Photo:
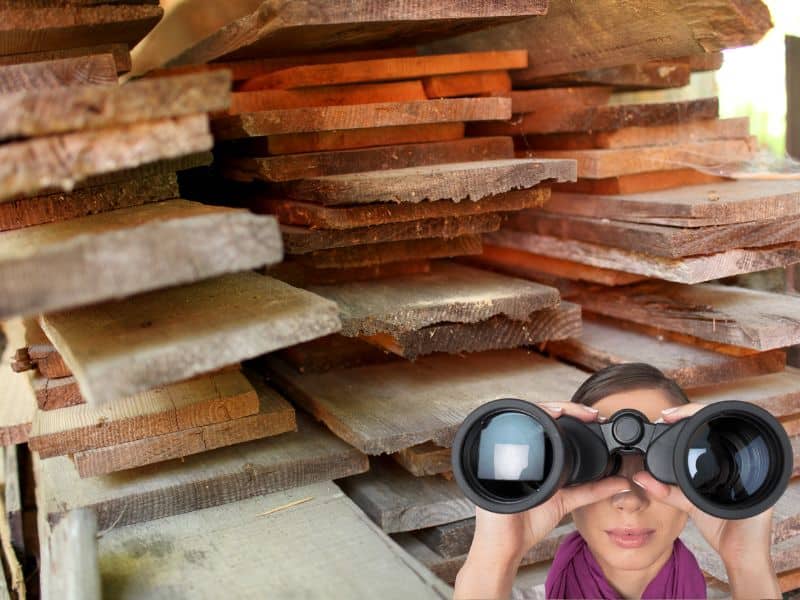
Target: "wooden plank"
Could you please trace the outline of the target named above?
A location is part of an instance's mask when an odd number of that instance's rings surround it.
[[[298,414],[296,431],[165,462],[96,478],[80,479],[72,461],[65,456],[42,460],[35,456],[38,505],[47,521],[54,524],[68,511],[77,507],[89,507],[97,514],[99,527],[104,530],[114,525],[120,527],[202,509],[309,484],[326,479],[345,477],[366,471],[369,467],[367,457],[338,439],[324,428],[302,414]]]
[[[463,216],[496,212],[510,212],[530,208],[538,208],[545,204],[550,197],[549,187],[535,187],[493,195],[482,199],[478,202],[463,202],[455,203],[449,200],[442,200],[417,203],[394,204],[390,203],[359,205],[348,207],[330,207],[291,199],[266,197],[259,195],[251,199],[249,203],[250,209],[259,214],[274,214],[280,222],[291,225],[306,226],[312,229],[347,229],[372,225],[412,221],[428,218],[437,218]]]
[[[229,594],[233,597],[245,597],[262,594],[265,589],[276,597],[288,597],[299,593],[307,597],[350,598],[383,598],[390,600],[412,597],[422,600],[442,600],[451,596],[451,590],[419,562],[405,553],[371,522],[357,506],[331,481],[147,523],[114,529],[99,540],[99,565],[104,584],[104,596],[129,599],[191,597],[205,600]],[[128,565],[135,577],[120,576],[120,565]],[[307,562],[309,547],[314,547],[320,560]],[[180,569],[173,568],[174,563],[183,561],[187,564]]]
[[[133,47],[158,21],[164,13],[160,7],[143,5],[118,5],[114,6],[51,6],[39,8],[5,8],[0,26],[0,54],[12,54],[55,50],[80,46],[107,44],[124,42]]]
[[[278,356],[296,369],[298,373],[315,373],[370,364],[381,364],[400,361],[399,357],[375,347],[359,338],[350,338],[337,334],[333,334],[283,349],[277,352]]]
[[[297,255],[297,264],[318,269],[348,269],[381,265],[412,260],[441,258],[477,254],[481,254],[481,236],[476,234],[469,234],[446,240],[437,238],[389,242],[314,251],[304,255]]]
[[[124,43],[112,43],[87,46],[83,46],[8,55],[0,55],[0,65],[14,65],[72,58],[77,58],[95,55],[111,54],[114,58],[117,72],[122,73],[129,71],[131,67],[131,59],[128,45]]]
[[[80,390],[74,377],[70,376],[54,379],[50,379],[39,376],[35,376],[32,381],[33,388],[36,398],[36,404],[40,411],[49,411],[86,403],[80,392]]]
[[[210,150],[214,142],[208,131],[208,119],[206,115],[191,115],[172,119],[165,119],[133,124],[122,127],[72,133],[4,144],[0,149],[0,202],[46,190],[71,190],[75,184],[91,176],[132,168],[157,161]]]
[[[547,4],[544,0],[522,1],[489,0],[478,4],[465,0],[447,1],[434,0],[423,5],[416,3],[390,4],[373,0],[359,0],[358,4],[337,5],[321,0],[306,0],[289,10],[278,0],[265,0],[256,11],[227,25],[171,61],[173,65],[204,63],[222,57],[228,60],[291,54],[374,45],[391,40],[394,45],[413,46],[420,42],[483,28],[523,17],[546,14]]]
[[[311,229],[288,225],[280,225],[286,254],[306,254],[318,250],[376,243],[386,243],[398,241],[431,238],[451,239],[462,235],[483,233],[499,229],[502,220],[500,214],[488,213],[458,217],[446,217],[396,223],[381,224],[343,230],[331,230]]]
[[[439,446],[431,442],[425,442],[425,443],[400,450],[390,456],[400,465],[413,475],[419,477],[439,474],[447,471],[452,470],[451,457],[450,449]]]
[[[468,129],[468,135],[507,135],[546,134],[566,132],[601,131],[615,130],[633,126],[663,126],[697,120],[718,118],[718,101],[716,97],[688,101],[645,104],[585,106],[557,105],[550,110],[521,114],[511,121],[500,123],[472,123]]]
[[[752,158],[757,148],[755,137],[742,140],[716,140],[692,143],[637,148],[585,150],[518,150],[516,155],[521,158],[536,156],[545,158],[560,159],[572,158],[578,161],[578,177],[598,179],[677,168],[687,166],[699,169],[716,169],[727,164],[744,162]]]
[[[297,66],[257,76],[247,81],[240,86],[241,91],[251,91],[263,89],[285,89],[382,81],[405,80],[436,76],[479,72],[483,71],[517,69],[526,67],[528,63],[527,51],[513,51],[499,52],[492,51],[388,58],[347,62]]]
[[[670,258],[722,252],[738,248],[753,248],[770,246],[800,240],[800,217],[781,217],[773,219],[708,227],[684,228],[619,221],[606,218],[595,218],[556,214],[534,209],[522,211],[509,216],[507,227],[519,231],[529,231],[538,234],[611,246],[645,254]]]
[[[408,260],[362,267],[344,268],[323,268],[319,269],[301,264],[292,260],[286,260],[271,267],[264,269],[264,274],[277,278],[296,287],[305,287],[309,285],[321,285],[336,284],[355,281],[371,280],[415,273],[425,273],[430,271],[430,261],[425,259]]]
[[[261,111],[223,117],[213,120],[212,127],[215,139],[222,140],[293,133],[425,124],[489,120],[505,120],[511,117],[511,102],[506,98],[456,98],[407,102],[392,102],[335,106],[305,107]]]
[[[129,299],[44,315],[39,322],[76,377],[86,401],[93,407],[284,347],[337,331],[340,326],[335,303],[277,280],[250,272],[245,272],[138,295]]]
[[[687,227],[696,227],[746,222],[781,217],[800,215],[800,183],[786,180],[778,182],[765,180],[757,181],[741,180],[711,185],[696,186],[666,191],[618,196],[610,195],[592,195],[553,193],[551,199],[542,209],[552,212],[586,216],[595,216],[599,214],[610,219]]]
[[[406,125],[382,127],[370,127],[313,132],[293,133],[269,136],[265,138],[249,138],[233,142],[241,145],[242,155],[249,156],[278,155],[330,151],[340,151],[364,148],[375,148],[384,146],[458,140],[464,138],[464,123],[452,122],[450,123],[432,123],[417,125]],[[293,161],[301,158],[293,155]]]
[[[536,280],[540,278],[556,278],[590,282],[610,286],[623,285],[647,279],[638,275],[581,264],[576,262],[537,255],[511,248],[506,248],[484,243],[482,255],[473,257],[467,257],[461,260],[481,266],[490,266],[515,275]]]
[[[615,323],[596,319],[584,314],[581,335],[573,339],[548,342],[547,349],[549,353],[562,359],[595,371],[607,366],[627,362],[647,362],[657,367],[683,387],[689,388],[731,382],[740,378],[782,371],[785,365],[785,353],[779,350],[738,356],[726,354],[708,349],[665,339],[659,339],[643,333],[617,327]]]
[[[23,344],[15,353],[11,363],[12,369],[16,372],[35,368],[43,377],[51,378],[68,377],[71,373],[64,363],[61,357],[41,330],[35,318],[20,319],[24,331],[18,343]],[[19,358],[23,359],[28,364],[19,364],[15,361]]]
[[[609,195],[632,194],[678,188],[689,186],[710,185],[721,184],[731,180],[698,171],[690,168],[633,174],[616,177],[597,179],[581,179],[575,182],[553,184],[553,191],[581,194],[596,194]]]
[[[0,235],[0,298],[0,315],[29,314],[72,307],[171,285],[189,282],[235,270],[252,268],[281,260],[283,250],[275,218],[254,215],[245,210],[214,207],[184,200],[171,200],[7,232]],[[124,264],[108,261],[107,256],[125,256]],[[165,246],[164,240],[172,240],[172,246]]]
[[[416,360],[335,370],[324,373],[299,374],[295,369],[276,357],[268,357],[267,363],[273,379],[289,397],[327,425],[338,436],[368,454],[391,453],[428,441],[448,448],[464,418],[477,406],[498,397],[515,397],[533,401],[567,401],[586,376],[582,371],[524,350],[501,350],[465,355],[433,355]]]
[[[530,188],[548,179],[563,180],[575,180],[575,163],[569,160],[501,159],[476,162],[468,162],[375,171],[311,178],[282,184],[282,190],[288,197],[327,205],[381,202],[419,202],[426,200],[450,199],[456,202],[465,199],[476,201],[484,197],[517,189]]]
[[[96,516],[90,510],[82,508],[69,512],[53,529],[51,533],[43,542],[47,547],[47,564],[42,567],[41,584],[44,598],[62,598],[66,600],[98,600],[102,599],[101,586],[101,579],[98,561],[97,522]]]
[[[455,481],[448,481],[438,476],[415,477],[387,457],[375,457],[370,460],[370,471],[338,482],[345,493],[384,531],[388,533],[417,530],[474,516],[475,506],[463,494]]]
[[[230,158],[221,160],[221,169],[226,178],[241,181],[261,180],[271,182],[281,182],[306,178],[390,169],[410,168],[429,165],[514,158],[512,142],[508,137],[458,139],[451,141],[390,145],[371,148],[286,155],[261,158]]]
[[[36,400],[30,382],[30,373],[14,373],[7,361],[1,361],[0,369],[0,446],[8,446],[28,441],[31,425],[36,407]]]
[[[560,106],[584,107],[604,105],[610,100],[613,89],[606,86],[580,86],[576,87],[566,87],[546,88],[530,90],[512,90],[510,94],[512,102],[512,110],[514,114],[548,111]]]
[[[688,59],[658,60],[641,63],[591,69],[556,76],[529,78],[528,72],[515,77],[514,82],[517,87],[532,87],[548,85],[579,85],[583,84],[611,86],[615,88],[625,90],[674,88],[689,85],[691,74],[691,66]]]
[[[518,321],[525,321],[532,312],[556,306],[560,300],[557,290],[531,282],[487,272],[445,261],[431,264],[431,272],[374,281],[359,282],[329,286],[309,286],[309,290],[337,303],[342,324],[341,334],[352,337],[379,333],[412,331],[438,323],[477,323],[499,314]]]
[[[787,366],[784,370],[775,373],[740,379],[732,383],[696,388],[686,392],[691,401],[703,404],[709,404],[732,398],[753,403],[767,410],[776,417],[785,417],[800,413],[800,389],[798,385],[800,381],[800,370]]]
[[[314,177],[390,169],[400,169],[430,165],[514,158],[514,153],[510,138],[471,138],[440,142],[380,146],[361,150],[347,150],[328,152],[312,152],[307,154],[276,156],[265,158],[233,158],[222,161],[222,171],[227,178],[239,181],[251,181],[255,179],[279,182]]]
[[[264,385],[259,395],[259,408],[258,413],[202,426],[179,430],[159,435],[77,452],[72,457],[81,478],[97,476],[174,459],[181,459],[187,456],[297,430],[294,408],[279,394]]]
[[[258,395],[244,375],[236,370],[227,370],[176,383],[132,396],[99,408],[86,405],[46,412],[38,411],[34,416],[29,446],[43,458],[86,451],[93,449],[237,419],[256,414],[259,410]]]
[[[516,321],[501,315],[492,317],[479,323],[451,323],[427,326],[417,330],[389,334],[381,332],[363,339],[410,360],[437,352],[453,354],[465,352],[479,352],[490,350],[515,348],[553,340],[565,339],[581,335],[581,306],[567,302],[561,302],[558,307],[534,312],[524,322]]]
[[[763,351],[800,344],[800,297],[733,286],[705,284],[692,286],[665,282],[652,281],[637,284],[620,289],[594,287],[582,294],[572,296],[572,300],[581,303],[586,309],[609,316],[662,328],[712,341]]]
[[[741,2],[732,0],[699,5],[691,1],[656,0],[647,5],[636,19],[631,19],[630,5],[614,0],[590,3],[551,3],[546,19],[530,19],[430,44],[426,50],[440,52],[465,50],[527,48],[530,59],[528,68],[519,72],[520,78],[528,79],[592,69],[715,52],[727,48],[754,44],[771,28],[770,13],[764,3],[752,1]],[[575,41],[566,47],[562,43],[566,39]]]
[[[294,90],[276,89],[259,89],[255,91],[237,91],[231,95],[231,102],[228,114],[232,115],[257,111],[285,109],[301,107],[360,104],[391,102],[403,102],[420,101],[428,99],[422,81],[413,81],[344,85],[321,86]]]
[[[496,232],[485,234],[484,238],[487,243],[563,260],[567,260],[601,268],[611,269],[674,282],[694,284],[734,275],[787,266],[800,262],[800,245],[796,242],[755,249],[735,249],[708,255],[693,256],[673,259],[638,253],[616,248],[572,240],[568,240],[526,232],[502,229]]]
[[[15,229],[81,217],[168,199],[179,198],[179,192],[176,173],[165,173],[146,178],[141,178],[97,186],[66,192],[22,198],[6,202],[0,202],[0,231]]]
[[[427,98],[448,98],[448,97],[509,95],[511,91],[511,78],[506,70],[488,70],[480,72],[429,76],[422,80]],[[503,69],[497,65],[492,65],[491,69]]]
[[[7,94],[23,91],[30,91],[57,88],[67,86],[98,85],[117,85],[117,70],[113,55],[109,53],[23,64],[0,66],[0,93]]]
[[[645,127],[628,127],[611,131],[533,135],[526,135],[521,140],[521,147],[539,149],[560,150],[615,149],[671,145],[716,140],[740,140],[750,137],[749,117],[724,119],[709,119],[677,124]]]
[[[788,154],[796,159],[800,158],[800,107],[800,76],[798,76],[798,67],[800,63],[800,38],[786,34],[785,38],[786,56],[786,76],[787,110],[786,147]]]
[[[137,80],[125,85],[89,85],[26,91],[0,95],[0,140],[104,128],[132,124],[142,121],[177,117],[226,109],[230,101],[229,91],[231,82],[228,72],[214,71],[209,73]]]

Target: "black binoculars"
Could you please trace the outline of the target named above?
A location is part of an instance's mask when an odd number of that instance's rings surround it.
[[[625,454],[643,454],[645,469],[661,482],[678,486],[692,503],[706,513],[725,519],[739,519],[753,516],[771,507],[785,491],[791,475],[793,454],[790,441],[781,424],[767,411],[747,402],[733,400],[714,403],[703,408],[692,416],[672,424],[651,423],[643,413],[633,409],[621,409],[605,422],[585,422],[567,415],[555,419],[534,404],[520,399],[505,398],[486,403],[470,413],[457,432],[452,449],[453,473],[464,494],[479,507],[498,513],[513,513],[526,510],[545,502],[563,486],[588,482],[617,474]]]

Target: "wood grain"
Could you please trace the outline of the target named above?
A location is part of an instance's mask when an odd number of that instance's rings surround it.
[[[686,392],[691,401],[703,404],[709,404],[729,399],[736,399],[752,403],[768,410],[774,417],[786,417],[800,413],[800,389],[797,385],[800,381],[800,370],[787,366],[784,370],[769,374],[743,378],[731,383],[704,387],[698,387]]]
[[[107,53],[12,65],[0,66],[0,93],[5,94],[56,88],[67,86],[100,85],[117,85],[117,69],[113,54]]]
[[[418,477],[438,474],[452,470],[450,449],[439,446],[431,442],[427,442],[422,444],[410,447],[391,454],[391,457],[400,465],[410,473]]]
[[[0,65],[15,65],[72,58],[78,58],[96,55],[111,54],[115,62],[117,73],[123,73],[129,71],[131,67],[131,60],[129,48],[126,43],[112,43],[110,44],[103,44],[64,48],[55,50],[30,52],[6,55],[0,55]]]
[[[599,179],[582,179],[575,182],[560,183],[553,186],[553,191],[582,194],[594,194],[611,195],[632,194],[673,189],[689,186],[712,185],[720,184],[731,180],[687,168],[662,171],[642,173]]]

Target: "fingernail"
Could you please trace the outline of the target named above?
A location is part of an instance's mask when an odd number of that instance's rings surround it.
[[[600,410],[589,406],[583,405],[583,408],[593,414],[597,414],[599,411]]]
[[[673,407],[662,410],[661,412],[666,415],[670,414],[678,410],[679,407]]]
[[[599,422],[606,422],[608,421],[608,417],[600,415],[597,418]]]
[[[644,485],[637,480],[638,479],[633,478],[632,480],[635,484],[644,489],[646,489]]]
[[[626,489],[619,490],[615,493],[618,494],[625,493],[633,491],[630,489],[632,488],[624,488]]]
[[[657,420],[652,423],[657,424],[661,424],[665,423],[664,419],[662,418],[658,418]]]

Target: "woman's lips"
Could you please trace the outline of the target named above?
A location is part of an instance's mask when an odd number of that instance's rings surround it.
[[[611,540],[620,547],[625,548],[637,548],[646,544],[651,538],[655,531],[654,529],[640,528],[616,528],[609,530],[605,530]]]

